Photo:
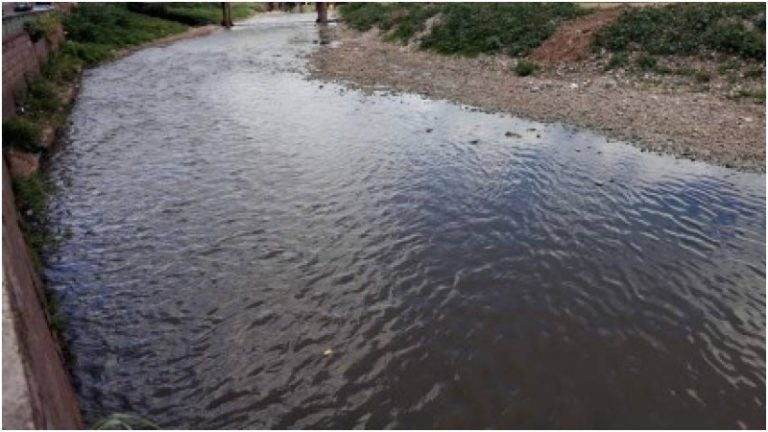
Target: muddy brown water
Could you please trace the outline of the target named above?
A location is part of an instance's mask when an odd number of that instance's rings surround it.
[[[641,428],[765,427],[765,177],[649,153],[565,125],[537,123],[410,95],[364,94],[304,78],[305,57],[319,39],[311,15],[261,16],[231,31],[146,50],[86,72],[65,145],[51,160],[51,178],[58,188],[50,206],[54,224],[68,238],[48,255],[46,275],[68,321],[66,336],[76,359],[72,372],[85,416],[91,421],[111,412],[137,413],[165,427],[214,428],[444,428],[592,427]]]

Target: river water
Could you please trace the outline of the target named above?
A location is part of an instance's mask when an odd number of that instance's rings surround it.
[[[50,206],[54,224],[67,238],[48,257],[46,275],[68,320],[66,335],[76,359],[72,370],[84,414],[91,421],[111,412],[139,414],[165,427],[245,428],[364,427],[372,428],[765,427],[765,177],[648,153],[589,132],[557,124],[543,124],[409,95],[365,94],[305,78],[305,58],[319,38],[311,15],[266,15],[226,32],[143,51],[86,72],[64,146],[51,160],[51,176],[58,189]]]

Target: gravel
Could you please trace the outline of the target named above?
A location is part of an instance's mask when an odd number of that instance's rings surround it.
[[[544,73],[539,76],[517,77],[512,70],[516,60],[505,56],[481,56],[473,58],[443,56],[381,41],[376,30],[360,33],[343,26],[331,28],[333,43],[321,47],[310,55],[310,77],[317,79],[344,82],[347,86],[368,91],[388,88],[394,91],[418,93],[431,98],[444,99],[481,108],[486,111],[510,113],[517,116],[544,121],[559,121],[598,130],[609,136],[629,142],[649,151],[662,152],[694,160],[701,160],[747,171],[765,172],[765,105],[759,102],[729,99],[720,94],[686,88],[673,90],[645,85],[640,76],[635,83],[596,71],[579,71],[572,73]]]

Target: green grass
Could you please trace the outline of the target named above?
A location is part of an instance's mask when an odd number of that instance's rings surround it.
[[[25,114],[35,119],[41,119],[55,114],[63,107],[57,95],[57,87],[55,83],[41,76],[35,79],[30,83],[26,97],[23,104],[25,110]]]
[[[596,35],[594,43],[597,48],[605,48],[613,52],[636,50],[652,55],[701,55],[710,50],[765,62],[765,5],[756,3],[745,4],[741,3],[720,4],[716,3],[677,4],[660,7],[634,8],[624,11],[616,21],[600,30]]]
[[[755,101],[761,102],[765,102],[766,96],[766,92],[765,88],[760,88],[758,89],[745,89],[739,90],[737,94],[737,98],[742,98],[751,99]]]
[[[519,76],[528,76],[533,74],[540,68],[536,63],[523,59],[518,61],[514,68],[514,72]]]
[[[25,29],[29,34],[33,42],[35,42],[41,39],[45,38],[50,41],[52,40],[57,31],[60,20],[58,13],[47,13],[29,22],[25,23]]]
[[[637,58],[635,62],[640,69],[644,71],[655,71],[657,68],[657,59],[651,55],[643,54]]]
[[[63,52],[81,59],[84,63],[89,65],[110,59],[116,50],[149,42],[167,36],[183,32],[188,28],[183,24],[137,13],[130,11],[124,4],[100,3],[81,3],[68,15],[63,20],[64,29],[67,33],[68,42],[64,47]]]
[[[36,174],[28,176],[13,178],[12,184],[18,203],[19,210],[23,214],[32,216],[39,220],[44,214],[49,193],[51,189],[49,184],[44,180],[40,174]]]
[[[354,3],[340,7],[341,15],[349,26],[360,31],[365,31],[375,26],[388,33],[390,38],[406,42],[424,28],[424,23],[430,18],[439,14],[440,18],[420,43],[423,48],[446,54],[469,55],[503,53],[513,56],[523,56],[528,54],[554,32],[558,22],[584,14],[584,10],[572,3],[455,3],[448,4],[399,3]]]
[[[13,148],[30,152],[37,152],[41,150],[40,140],[41,138],[41,132],[39,126],[35,123],[29,120],[22,118],[11,118],[3,121],[2,128],[3,149]]]
[[[339,12],[347,25],[356,30],[361,31],[367,31],[373,27],[378,27],[384,29],[392,28],[389,23],[391,14],[394,4],[372,3],[350,3],[339,8]]]
[[[442,6],[442,20],[422,41],[422,47],[442,53],[469,55],[503,53],[513,56],[525,56],[553,34],[559,22],[582,14],[585,12],[573,3],[451,3]]]
[[[615,69],[626,66],[629,61],[629,57],[626,53],[622,52],[618,52],[611,55],[610,59],[606,65],[605,70],[610,70]]]
[[[222,13],[220,3],[191,3],[128,3],[129,10],[139,13],[181,23],[192,26],[196,26],[212,24],[219,24],[222,19]],[[246,18],[262,10],[259,3],[250,3],[238,2],[232,4],[232,17],[236,20]]]

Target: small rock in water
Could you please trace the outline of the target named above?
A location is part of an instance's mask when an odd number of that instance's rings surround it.
[[[527,131],[532,132],[532,131],[536,131],[536,128],[528,128]]]
[[[507,131],[505,134],[506,138],[507,137],[521,138],[521,135],[518,134],[510,131]]]
[[[477,145],[478,144],[480,140],[479,139],[475,139],[468,142],[473,145]]]
[[[319,89],[321,89],[325,86],[321,84],[321,85],[318,86]]]
[[[426,133],[430,133],[434,130],[431,128],[427,128],[426,131]]]
[[[595,180],[594,183],[597,186],[603,186],[604,182],[599,180]]]
[[[537,133],[536,136],[536,138],[541,138],[541,135]]]

